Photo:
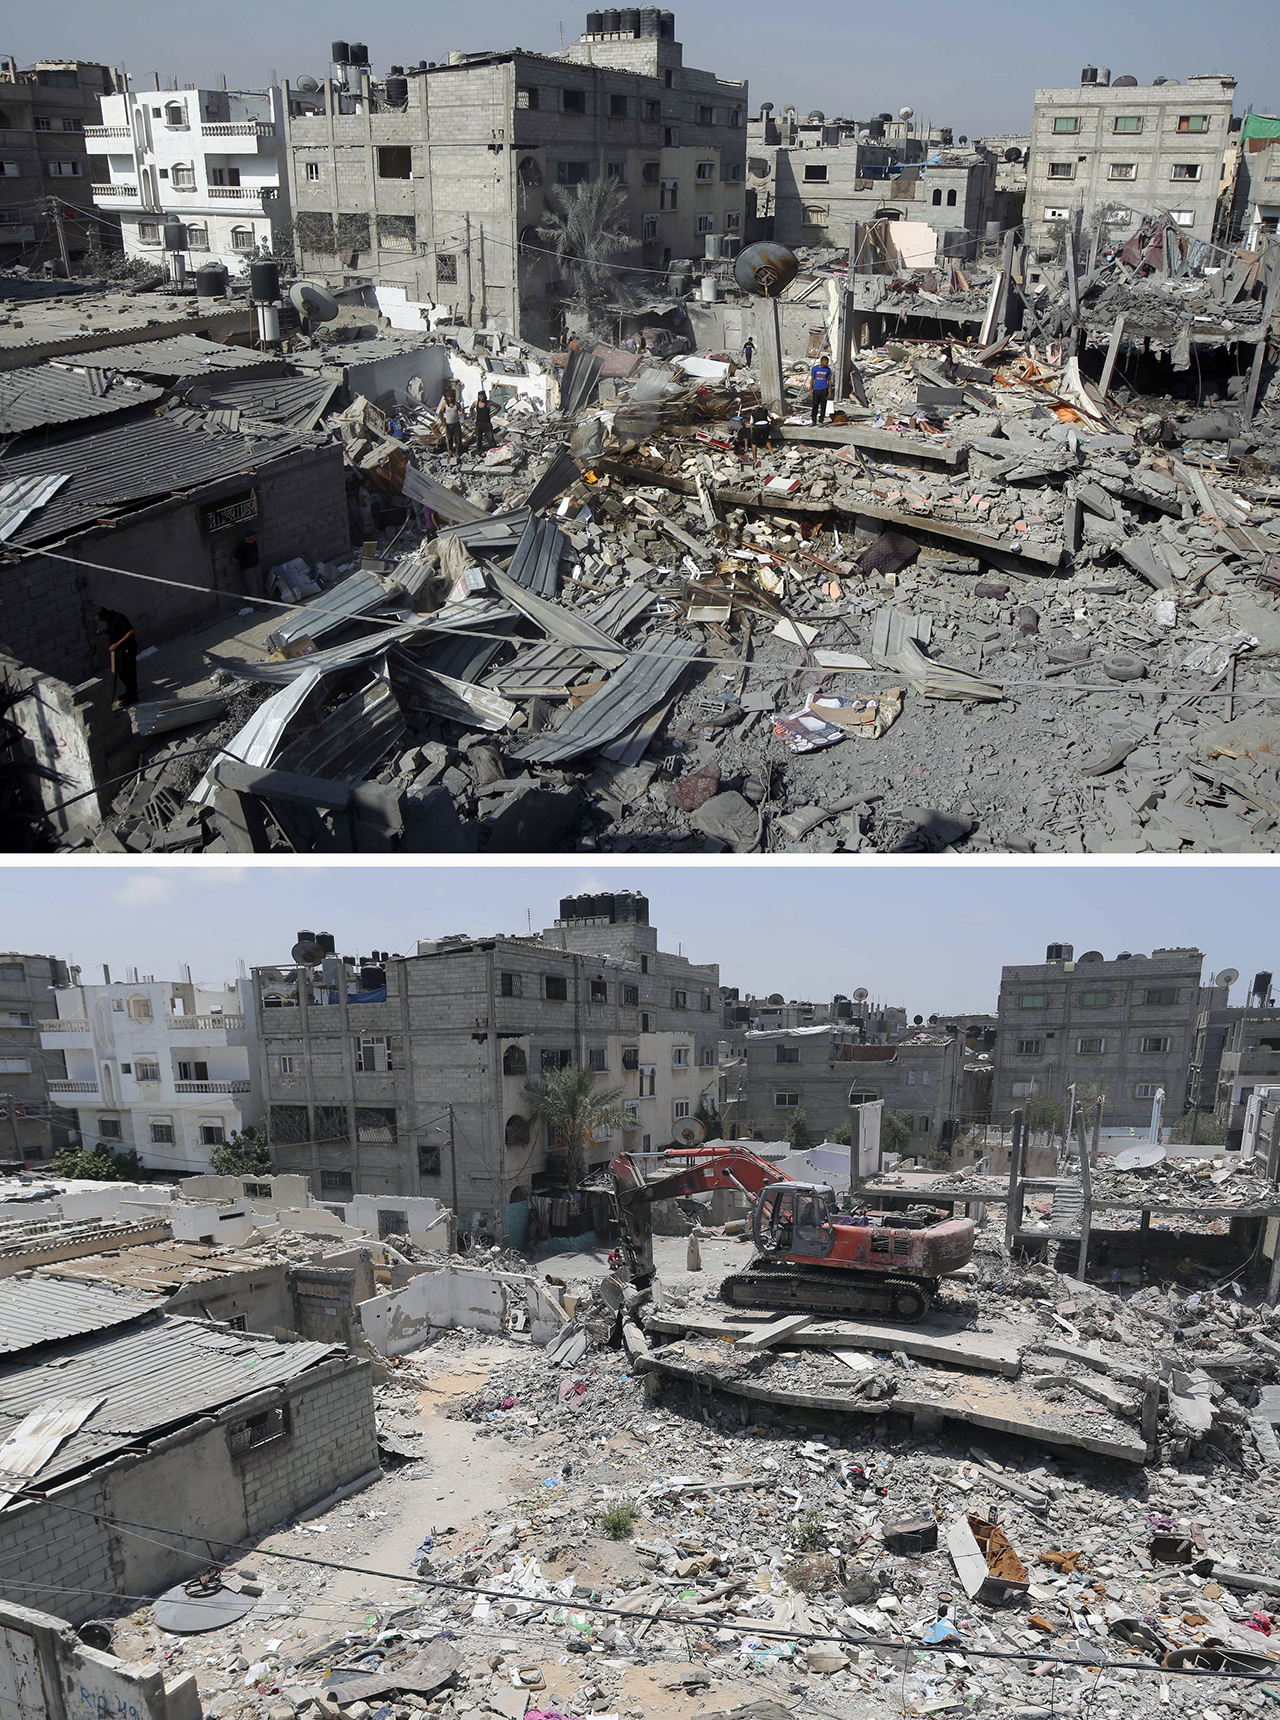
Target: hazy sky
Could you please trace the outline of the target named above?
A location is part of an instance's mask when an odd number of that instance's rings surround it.
[[[161,978],[178,978],[180,961],[190,962],[194,978],[217,983],[235,977],[238,956],[251,966],[286,961],[298,930],[333,932],[340,953],[412,952],[419,937],[540,930],[554,923],[562,894],[629,887],[647,894],[662,948],[720,965],[722,982],[750,992],[823,1000],[865,985],[876,998],[921,1013],[994,1009],[1002,963],[1038,961],[1049,941],[1073,942],[1077,951],[1148,953],[1155,947],[1196,945],[1206,953],[1206,974],[1231,965],[1245,976],[1231,998],[1240,1003],[1255,970],[1278,967],[1274,870],[1236,867],[1059,867],[1035,866],[928,867],[593,867],[585,865],[501,867],[280,867],[16,866],[0,868],[0,942],[22,953],[47,953],[80,963],[86,982],[100,983],[103,961],[119,979],[128,965]]]
[[[1253,0],[1132,0],[1125,6],[1086,0],[1065,7],[1038,0],[918,0],[907,8],[849,6],[846,0],[810,0],[797,11],[767,0],[740,0],[735,6],[675,5],[677,37],[684,43],[686,64],[749,80],[752,110],[763,100],[860,118],[909,104],[918,114],[971,136],[1028,130],[1034,87],[1076,84],[1082,65],[1106,66],[1146,82],[1158,75],[1181,79],[1197,73],[1235,72],[1238,113],[1249,105],[1273,113],[1280,98],[1280,35],[1271,5]],[[219,0],[218,5],[178,7],[153,0],[63,0],[51,13],[38,6],[14,8],[2,46],[26,65],[38,57],[69,55],[126,66],[142,88],[155,70],[163,81],[211,83],[224,71],[232,87],[261,85],[275,69],[280,76],[322,75],[333,38],[367,42],[376,72],[391,64],[444,59],[451,49],[523,48],[551,53],[582,33],[586,8],[558,0],[438,0],[430,8],[392,0],[372,12],[333,0],[284,0],[267,7],[254,0]]]

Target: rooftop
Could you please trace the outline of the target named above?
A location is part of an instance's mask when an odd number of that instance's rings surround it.
[[[68,1338],[83,1336],[138,1320],[158,1306],[162,1297],[99,1283],[77,1283],[69,1276],[25,1274],[0,1280],[0,1353],[7,1357]]]

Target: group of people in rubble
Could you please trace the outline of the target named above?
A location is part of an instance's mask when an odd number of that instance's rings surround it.
[[[456,463],[460,461],[466,444],[463,423],[463,407],[455,385],[447,383],[436,416],[444,432],[446,456],[451,455]],[[493,428],[491,406],[487,393],[482,388],[477,395],[473,411],[473,452],[478,455],[497,446]]]
[[[750,407],[729,422],[735,447],[742,453],[750,453],[753,464],[757,462],[759,448],[768,445],[772,436],[773,418],[767,406],[761,401]],[[810,369],[810,405],[812,425],[824,425],[832,388],[833,372],[829,356],[824,351]],[[754,341],[749,335],[742,348],[742,365],[751,369],[756,350]]]

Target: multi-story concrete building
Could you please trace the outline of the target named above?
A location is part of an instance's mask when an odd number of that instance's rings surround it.
[[[50,1095],[75,1114],[75,1125],[86,1148],[135,1149],[146,1168],[178,1175],[206,1172],[212,1151],[235,1132],[257,1126],[262,1120],[252,989],[247,979],[218,989],[183,981],[133,980],[112,982],[104,969],[105,984],[81,985],[77,976],[56,991],[57,1017],[41,1023],[40,1045],[65,1056],[66,1078],[49,1081]]]
[[[1111,80],[1108,70],[1086,67],[1079,86],[1036,90],[1027,177],[1026,234],[1030,245],[1052,249],[1064,223],[1073,221],[1078,210],[1089,224],[1105,213],[1111,240],[1126,238],[1147,217],[1168,215],[1189,237],[1212,241],[1220,198],[1232,190],[1225,182],[1225,159],[1231,136],[1234,77],[1216,75],[1142,85],[1129,75]]]
[[[56,1012],[55,988],[69,984],[67,965],[51,956],[8,953],[0,955],[0,1113],[0,1159],[41,1160],[71,1138],[59,1108],[50,1105],[49,1082],[65,1074],[61,1055],[41,1048],[40,1021]]]
[[[0,57],[0,267],[53,265],[59,274],[65,272],[63,248],[72,267],[82,261],[96,233],[103,249],[119,249],[119,238],[112,222],[98,219],[91,191],[91,164],[85,135],[102,120],[99,103],[122,87],[122,75],[107,66],[75,60],[38,60],[31,69],[20,69],[11,55]]]
[[[528,937],[448,937],[420,942],[416,956],[385,955],[363,963],[330,954],[305,967],[254,970],[263,1086],[276,1168],[309,1174],[317,1197],[343,1199],[353,1194],[437,1196],[456,1212],[461,1230],[507,1232],[510,1207],[521,1208],[531,1195],[566,1187],[564,1161],[531,1118],[526,1086],[544,1071],[570,1066],[595,1070],[603,1087],[622,1087],[633,1126],[597,1143],[589,1164],[602,1163],[619,1150],[660,1150],[676,1141],[717,1088],[717,1049],[722,1030],[718,970],[660,950],[645,897],[613,893],[565,899],[554,927]]]
[[[1243,118],[1238,138],[1239,150],[1236,172],[1230,238],[1243,240],[1248,248],[1255,249],[1280,232],[1280,116],[1247,113]]]
[[[221,262],[233,274],[243,272],[254,255],[277,253],[291,238],[287,175],[283,171],[284,127],[282,90],[238,92],[189,86],[183,89],[121,92],[103,98],[101,122],[85,128],[95,163],[94,201],[100,210],[119,216],[126,255],[160,263],[163,256],[163,225],[174,216],[186,227],[185,262],[196,267],[207,262]]]
[[[522,51],[449,55],[447,63],[395,69],[383,80],[373,81],[367,64],[337,65],[316,92],[287,89],[288,166],[299,258],[305,269],[332,279],[385,279],[463,321],[543,340],[562,324],[567,287],[537,230],[563,190],[604,179],[626,193],[623,220],[636,245],[616,262],[651,270],[650,283],[674,260],[704,256],[712,238],[730,255],[741,241],[743,224],[747,85],[685,66],[671,13],[647,9],[629,14],[589,14],[587,33],[557,56]],[[629,27],[605,31],[604,22],[631,19]]]
[[[1182,1111],[1195,1023],[1204,1001],[1200,980],[1203,954],[1191,948],[1157,949],[1148,957],[1124,952],[1108,961],[1096,950],[1076,958],[1071,944],[1050,944],[1044,962],[1002,968],[992,1116],[998,1123],[1034,1093],[1064,1102],[1069,1084],[1086,1081],[1106,1092],[1104,1123],[1113,1128],[1148,1122],[1157,1089],[1165,1090],[1167,1114],[1177,1116]]]

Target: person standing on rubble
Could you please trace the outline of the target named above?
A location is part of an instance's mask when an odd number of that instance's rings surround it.
[[[832,372],[827,354],[823,353],[811,370],[811,424],[816,425],[825,422],[827,407],[830,395]]]
[[[477,395],[475,410],[475,438],[474,449],[477,454],[497,446],[492,425],[490,404],[486,393],[482,388]]]
[[[118,681],[120,693],[119,702],[122,706],[134,706],[137,701],[137,641],[132,623],[122,614],[101,606],[94,612],[100,624],[96,631],[107,636],[114,682]]]
[[[446,454],[451,453],[460,464],[463,447],[461,423],[461,414],[456,395],[450,390],[445,390],[440,412],[440,417],[445,433]]]
[[[749,410],[748,418],[753,465],[757,463],[759,449],[768,445],[772,434],[772,418],[767,406],[761,401]]]
[[[751,368],[754,360],[755,346],[753,338],[748,335],[742,350],[742,363],[747,368]]]

